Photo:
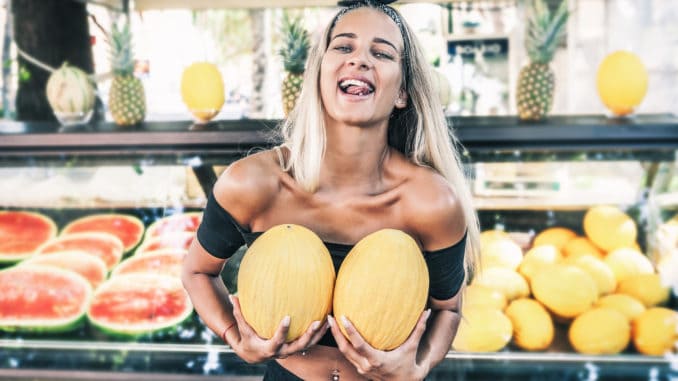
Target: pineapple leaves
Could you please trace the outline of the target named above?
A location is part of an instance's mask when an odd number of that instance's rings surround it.
[[[552,14],[548,6],[544,0],[533,0],[527,11],[526,49],[532,62],[547,64],[552,60],[556,50],[566,34],[566,24],[570,13],[568,9],[567,0],[562,0],[556,12]]]
[[[299,74],[304,72],[306,62],[310,45],[310,39],[308,31],[303,26],[301,17],[295,17],[292,20],[286,11],[283,16],[281,31],[283,38],[282,45],[278,52],[282,58],[285,71],[292,73]]]

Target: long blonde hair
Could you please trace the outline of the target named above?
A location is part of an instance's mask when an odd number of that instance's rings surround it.
[[[402,109],[395,109],[389,121],[388,134],[388,144],[399,151],[417,165],[430,167],[442,175],[452,187],[462,209],[467,226],[467,240],[465,258],[467,282],[476,269],[479,254],[479,224],[472,197],[458,152],[456,148],[461,146],[449,127],[437,94],[433,89],[431,71],[416,37],[398,12],[392,7],[367,1],[360,2],[340,10],[328,25],[310,53],[304,77],[304,84],[296,106],[282,123],[281,130],[283,141],[290,154],[285,168],[303,188],[313,193],[318,187],[321,162],[325,152],[326,138],[323,106],[320,93],[320,72],[322,58],[328,47],[333,29],[339,19],[348,12],[361,7],[370,7],[386,13],[399,27],[404,43],[404,50],[402,58],[403,86],[408,95],[408,105]]]

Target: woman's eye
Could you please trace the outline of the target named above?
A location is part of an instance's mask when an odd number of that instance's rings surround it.
[[[380,58],[391,60],[393,60],[393,55],[390,54],[385,52],[377,51],[373,53],[375,57]]]
[[[345,52],[350,52],[351,50],[349,46],[341,45],[337,46],[336,45],[333,49],[340,52],[347,53]]]

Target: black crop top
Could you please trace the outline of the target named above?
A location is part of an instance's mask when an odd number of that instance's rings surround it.
[[[204,249],[213,256],[225,259],[230,257],[243,245],[249,246],[264,232],[252,232],[248,229],[243,227],[217,202],[211,193],[204,211],[202,221],[197,232],[197,239]],[[466,233],[460,241],[449,247],[433,251],[423,251],[429,274],[429,296],[439,300],[446,300],[457,294],[464,280],[464,257],[466,238]],[[331,255],[336,274],[338,272],[342,262],[354,245],[324,242]],[[334,339],[329,331],[318,344],[336,346]]]

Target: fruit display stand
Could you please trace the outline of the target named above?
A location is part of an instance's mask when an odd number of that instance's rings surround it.
[[[453,117],[449,119],[463,147],[463,159],[474,179],[473,187],[482,230],[504,229],[524,251],[530,248],[537,234],[549,227],[563,227],[582,234],[584,213],[595,205],[612,204],[623,208],[638,226],[638,244],[651,260],[667,240],[657,243],[661,226],[678,212],[678,117],[668,115],[639,115],[624,119],[612,119],[602,116],[552,116],[545,122],[523,123],[512,117]],[[0,122],[0,210],[40,212],[51,217],[60,230],[75,219],[92,214],[124,214],[136,217],[149,233],[152,223],[172,214],[200,212],[220,168],[254,150],[271,146],[276,140],[276,120],[236,120],[194,124],[187,121],[145,123],[125,128],[105,123],[61,129],[52,123]],[[139,337],[109,333],[86,320],[68,332],[0,331],[0,377],[8,379],[150,379],[167,380],[194,379],[198,374],[208,379],[259,380],[264,366],[243,363],[205,327],[195,313],[169,329]],[[472,352],[452,350],[427,379],[520,380],[628,380],[665,379],[678,374],[678,355],[648,355],[639,353],[631,344],[617,355],[579,354],[569,342],[566,323],[556,323],[554,342],[545,350],[527,351],[510,342],[496,351]],[[665,307],[676,311],[676,295],[672,295]],[[126,251],[121,259],[139,255],[134,249]],[[227,286],[235,268],[224,273]]]

